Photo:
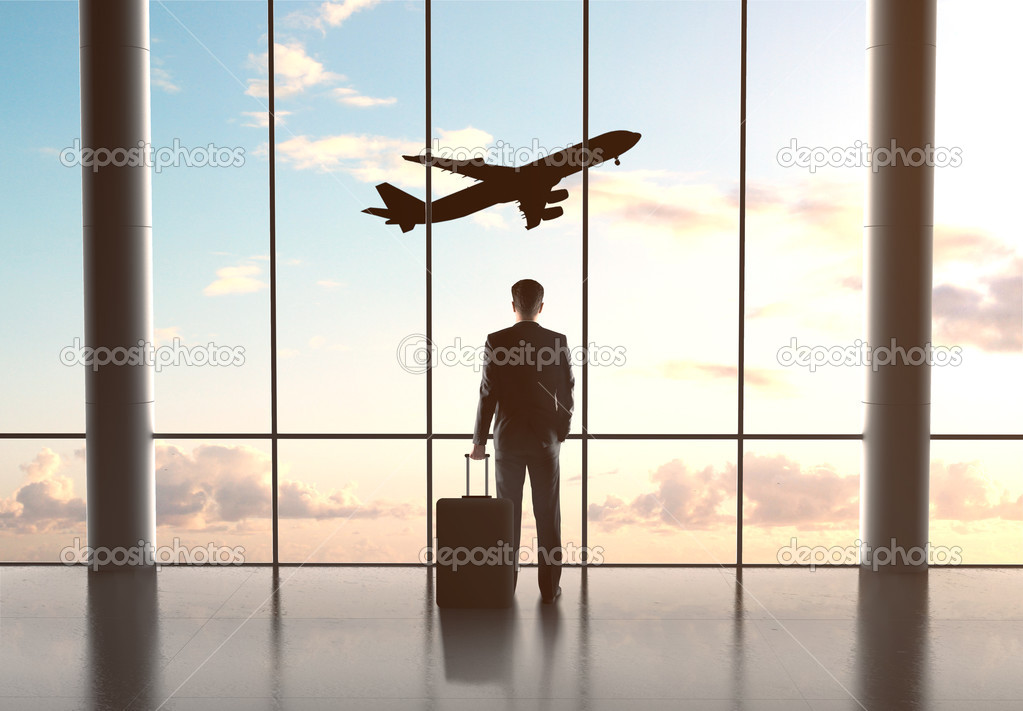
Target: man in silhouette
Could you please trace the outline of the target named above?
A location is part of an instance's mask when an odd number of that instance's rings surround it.
[[[497,496],[511,500],[514,508],[514,549],[516,553],[516,582],[520,539],[522,490],[528,469],[538,537],[538,582],[543,601],[551,604],[560,594],[561,556],[559,444],[568,436],[573,406],[571,356],[565,336],[541,327],[536,320],[543,307],[543,287],[532,279],[523,279],[512,286],[512,304],[516,322],[513,326],[490,334],[487,338],[471,458],[484,459],[487,439],[493,419]]]

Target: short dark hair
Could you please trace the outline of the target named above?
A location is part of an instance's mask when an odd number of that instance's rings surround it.
[[[531,279],[524,279],[515,283],[511,288],[514,306],[517,312],[525,317],[534,317],[539,311],[543,300],[544,290],[541,284]]]

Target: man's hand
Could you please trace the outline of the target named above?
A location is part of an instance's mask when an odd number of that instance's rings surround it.
[[[485,444],[474,444],[472,450],[470,454],[470,458],[476,460],[481,460],[485,458]]]

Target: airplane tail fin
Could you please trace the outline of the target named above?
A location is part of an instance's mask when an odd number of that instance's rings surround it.
[[[404,234],[411,231],[415,225],[425,223],[425,206],[424,202],[386,182],[375,186],[387,208],[366,208],[362,212],[387,219],[385,224],[398,224]]]

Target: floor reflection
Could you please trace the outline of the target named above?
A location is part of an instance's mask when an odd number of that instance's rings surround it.
[[[558,643],[561,627],[561,610],[557,604],[547,605],[539,603],[535,637],[539,640],[540,652],[538,659],[540,665],[539,682],[537,689],[537,695],[544,700],[558,696],[558,689],[565,680],[557,678],[555,673],[559,656]]]
[[[732,688],[736,690],[745,689],[747,685],[746,672],[746,654],[745,601],[745,590],[743,584],[743,568],[735,568],[733,593],[731,655],[732,661]],[[736,710],[745,709],[742,697],[736,699]]]
[[[578,626],[577,643],[575,652],[576,674],[576,693],[579,709],[587,708],[590,695],[591,675],[590,652],[590,614],[589,597],[590,593],[589,576],[589,571],[587,567],[579,568],[580,580],[579,593],[577,609],[578,619]]]
[[[563,577],[564,596],[549,606],[522,579],[514,607],[504,610],[437,609],[432,570],[360,568],[194,570],[106,571],[42,568],[7,568],[0,577],[0,708],[225,711],[267,709],[483,709],[503,698],[507,709],[652,709],[875,711],[1023,708],[1023,677],[1017,671],[1023,624],[1017,616],[1023,578],[1016,570],[944,570],[900,574],[853,570],[705,569],[568,569]]]
[[[518,641],[517,631],[520,624],[518,609],[514,606],[507,609],[437,609],[443,654],[444,673],[446,681],[470,684],[497,684],[511,692],[515,685],[515,673],[518,666],[516,657]]]
[[[283,611],[281,607],[281,589],[285,581],[281,578],[279,566],[273,565],[271,575],[271,589],[269,597],[270,648],[269,683],[271,696],[276,702],[280,703],[282,695],[282,683],[281,679],[283,662],[282,639]]]
[[[929,645],[928,572],[879,572],[859,570],[856,639],[856,696],[867,708],[904,709],[927,708],[931,694],[928,673],[930,662]]]
[[[159,704],[155,683],[160,672],[159,647],[160,620],[157,590],[157,574],[154,568],[135,570],[127,568],[122,570],[107,570],[88,573],[87,592],[87,655],[90,678],[92,707],[97,711],[107,711],[113,708],[153,708]]]

